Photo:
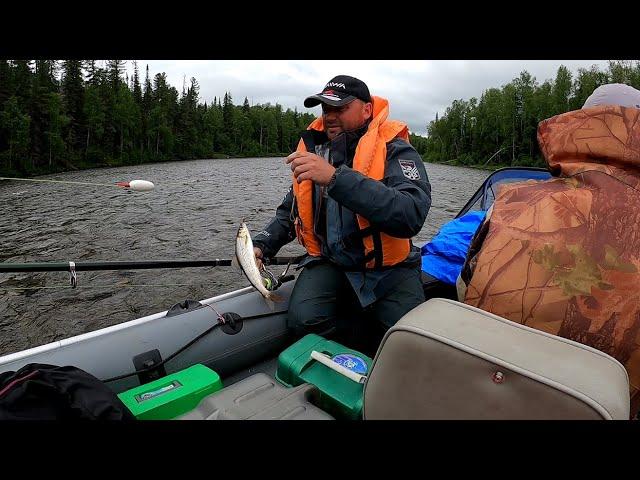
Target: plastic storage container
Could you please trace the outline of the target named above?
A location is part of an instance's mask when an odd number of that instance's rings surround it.
[[[314,334],[310,334],[305,336],[285,350],[279,355],[276,378],[283,385],[291,387],[306,383],[314,384],[320,392],[319,407],[328,412],[337,418],[356,419],[361,418],[363,399],[363,384],[354,381],[324,365],[311,357],[311,352],[315,351],[330,356],[334,362],[352,371],[362,375],[367,375],[372,363],[372,359],[354,350],[348,348],[338,343]]]
[[[283,386],[272,377],[264,373],[260,372],[226,387],[220,391],[206,397],[199,403],[197,407],[184,415],[175,418],[175,420],[315,420],[333,420],[332,416],[314,405],[312,401],[319,393],[317,387],[308,383],[292,388]]]
[[[221,389],[223,385],[218,374],[204,365],[196,364],[184,370],[171,374],[147,384],[123,392],[117,395],[134,415],[140,420],[165,420],[172,419],[194,409],[204,397]]]

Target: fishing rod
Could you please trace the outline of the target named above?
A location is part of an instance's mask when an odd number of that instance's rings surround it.
[[[40,182],[64,184],[94,186],[105,186],[122,188],[127,189],[132,191],[145,192],[153,190],[155,186],[151,181],[144,180],[119,181],[112,184],[106,184],[86,182],[66,181],[61,180],[39,179],[18,178],[8,177],[0,177],[0,180],[10,180],[30,182]]]
[[[82,271],[117,270],[155,269],[174,268],[213,267],[232,265],[232,259],[212,259],[210,260],[166,260],[144,261],[113,261],[91,262],[44,262],[22,263],[0,263],[0,273],[48,272],[57,271],[73,272]],[[264,266],[298,264],[305,255],[291,257],[287,256],[267,258],[263,260]]]

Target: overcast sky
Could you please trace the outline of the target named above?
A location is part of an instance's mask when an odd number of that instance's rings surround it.
[[[320,115],[320,106],[307,110],[303,105],[304,97],[320,91],[333,76],[341,74],[356,76],[368,84],[371,94],[387,98],[390,102],[390,117],[407,123],[413,133],[425,135],[427,123],[435,118],[436,112],[441,115],[454,99],[480,98],[484,90],[505,85],[526,69],[540,83],[547,79],[553,79],[559,66],[564,64],[573,74],[580,68],[597,64],[603,71],[607,66],[607,60],[528,60],[524,61],[510,60],[451,60],[302,60],[210,60],[206,61],[184,60],[137,60],[142,83],[144,81],[145,69],[148,63],[151,80],[156,73],[165,72],[169,82],[181,93],[184,77],[188,86],[190,77],[195,77],[200,86],[200,102],[212,103],[214,97],[223,97],[226,91],[230,92],[235,105],[241,105],[247,96],[250,103],[278,103],[284,107]],[[129,75],[133,70],[133,60],[125,62]]]

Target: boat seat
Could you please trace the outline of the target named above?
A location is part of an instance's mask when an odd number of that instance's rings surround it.
[[[624,367],[612,357],[596,349],[513,322],[462,303],[436,297],[420,305],[408,313],[387,332],[378,350],[365,385],[363,415],[365,419],[629,419],[630,405],[628,376]]]
[[[245,419],[256,420],[283,420],[287,419],[314,420],[330,420],[334,418],[310,402],[319,395],[317,387],[306,383],[293,388],[288,388],[280,385],[272,378],[264,373],[258,373],[231,385],[202,399],[196,408],[190,412],[176,418],[176,420],[241,420]]]

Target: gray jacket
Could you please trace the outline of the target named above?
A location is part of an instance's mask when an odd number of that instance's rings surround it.
[[[344,269],[364,307],[386,293],[389,287],[410,275],[414,275],[420,268],[420,249],[414,246],[406,260],[397,266],[365,271],[366,258],[360,230],[355,213],[359,214],[368,220],[374,232],[378,231],[400,238],[411,238],[421,230],[431,204],[431,188],[422,159],[413,147],[401,139],[396,138],[387,143],[387,155],[385,173],[382,181],[373,180],[352,168],[354,153],[360,137],[366,132],[368,124],[357,130],[344,133],[329,141],[324,132],[308,130],[301,135],[308,151],[313,151],[327,159],[336,167],[336,179],[327,189],[315,184],[313,193],[314,205],[314,232],[321,239],[322,257],[307,257],[298,267],[303,266],[315,261],[328,261]],[[276,211],[275,217],[254,238],[254,244],[262,249],[265,257],[275,256],[281,247],[295,238],[294,220],[297,214],[291,187]]]

